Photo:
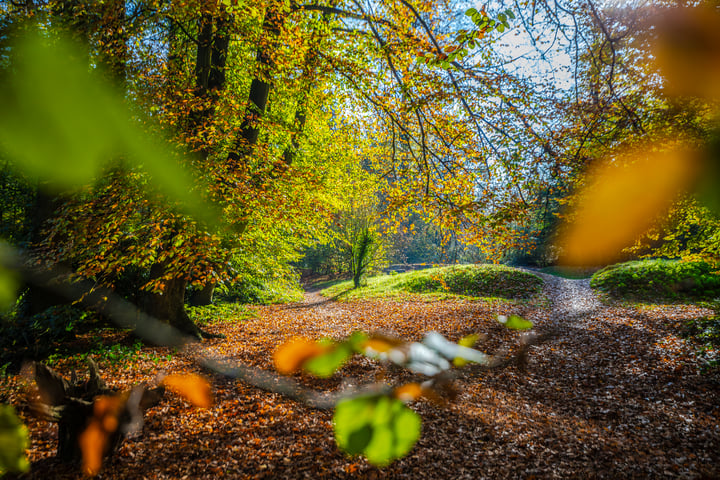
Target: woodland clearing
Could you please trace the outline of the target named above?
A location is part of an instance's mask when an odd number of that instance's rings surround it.
[[[330,414],[232,380],[210,375],[216,403],[208,409],[193,409],[178,397],[167,395],[161,404],[148,411],[142,433],[126,440],[98,478],[657,478],[717,478],[720,474],[720,375],[716,370],[702,373],[692,345],[680,336],[685,321],[712,313],[695,305],[634,306],[607,306],[596,301],[586,280],[571,280],[545,275],[547,301],[542,304],[457,299],[436,301],[406,300],[334,302],[309,291],[304,303],[253,307],[254,317],[243,321],[209,324],[208,329],[228,337],[205,342],[214,353],[271,370],[273,349],[294,335],[343,337],[355,330],[381,331],[408,339],[419,339],[428,331],[438,331],[453,341],[476,331],[489,336],[478,348],[489,352],[518,343],[516,334],[497,324],[494,315],[515,313],[533,321],[537,331],[556,329],[559,336],[532,349],[524,373],[514,366],[498,371],[467,370],[457,381],[458,397],[444,406],[417,401],[410,405],[423,417],[422,436],[409,455],[384,468],[376,468],[359,457],[348,458],[335,445]],[[18,405],[31,434],[31,472],[19,478],[76,478],[79,471],[55,461],[56,427],[27,416],[28,376],[6,376],[2,401]],[[144,347],[136,355],[120,362],[99,362],[101,372],[112,386],[120,389],[151,380],[161,371],[168,373],[199,371],[190,358],[165,348]],[[332,390],[348,384],[410,376],[405,370],[386,371],[368,358],[354,358],[329,380],[296,375],[304,384],[320,390]],[[73,363],[60,361],[53,367],[68,375]]]

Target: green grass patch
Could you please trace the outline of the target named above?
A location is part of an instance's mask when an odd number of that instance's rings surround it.
[[[237,282],[227,287],[219,287],[216,297],[226,302],[237,302],[247,304],[275,304],[301,301],[303,298],[303,290],[296,278],[288,278],[280,276],[276,278],[264,278],[248,276]]]
[[[200,325],[206,325],[216,323],[240,321],[257,317],[256,312],[245,305],[240,303],[220,301],[216,300],[214,304],[203,306],[188,306],[186,309],[190,318]]]
[[[359,289],[352,289],[352,281],[338,281],[321,292],[324,296],[331,297],[340,296],[344,299],[350,299],[405,296],[415,294],[428,295],[435,300],[459,296],[476,297],[493,297],[505,299],[530,299],[541,294],[543,282],[539,277],[526,271],[501,265],[462,265],[427,269],[391,275],[384,275],[368,278],[366,286]]]
[[[687,262],[678,260],[652,259],[622,263],[606,267],[594,274],[591,280],[591,287],[605,294],[611,299],[651,302],[675,302],[708,300],[720,297],[720,277],[715,266],[706,262],[698,261]]]

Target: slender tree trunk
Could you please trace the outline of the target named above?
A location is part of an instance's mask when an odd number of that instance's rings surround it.
[[[191,113],[189,120],[189,128],[198,142],[193,146],[204,157],[208,157],[212,150],[202,133],[205,123],[213,118],[215,112],[214,105],[226,83],[226,63],[230,37],[229,26],[230,22],[226,15],[214,16],[206,13],[200,18],[198,26],[199,29],[195,68],[195,96],[204,101],[199,109]],[[204,336],[213,336],[197,327],[187,314],[184,305],[187,281],[178,277],[166,283],[166,288],[162,295],[153,295],[146,301],[146,311],[157,318],[165,320],[181,331],[200,340]],[[211,304],[215,283],[205,285],[194,299],[200,305]],[[166,268],[161,264],[156,264],[151,269],[151,279],[161,277]],[[172,245],[173,236],[167,242]]]
[[[62,196],[49,193],[50,186],[44,184],[38,186],[33,206],[30,211],[31,220],[29,244],[30,257],[44,239],[44,229],[49,221],[57,215],[57,211],[63,204]],[[53,290],[42,285],[30,284],[25,292],[23,314],[28,317],[38,314],[53,306],[68,303],[70,300],[56,294]],[[51,272],[58,269],[52,266],[44,266]]]
[[[258,121],[266,113],[271,87],[272,70],[274,66],[273,53],[273,47],[279,35],[284,20],[276,4],[272,2],[265,14],[263,25],[265,44],[260,46],[257,51],[256,59],[260,67],[258,76],[252,80],[248,100],[248,106],[241,127],[241,132],[228,156],[229,163],[233,166],[237,166],[250,154],[258,141],[259,135]]]

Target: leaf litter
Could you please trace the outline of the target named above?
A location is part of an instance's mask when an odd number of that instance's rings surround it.
[[[219,322],[206,328],[228,338],[208,340],[205,345],[218,355],[271,370],[276,347],[297,336],[344,338],[357,329],[418,341],[433,330],[456,342],[473,333],[482,336],[476,347],[488,353],[519,345],[519,334],[501,327],[496,315],[517,315],[534,322],[537,331],[553,329],[560,333],[550,342],[532,347],[524,372],[514,366],[494,371],[466,368],[457,381],[458,397],[444,406],[422,401],[409,404],[423,419],[421,438],[407,456],[383,468],[374,467],[361,457],[348,457],[335,445],[331,412],[314,408],[202,370],[194,363],[191,354],[167,357],[167,348],[146,347],[142,350],[165,360],[157,363],[138,356],[135,361],[99,365],[110,386],[121,389],[165,375],[202,373],[211,384],[215,403],[201,410],[172,394],[147,412],[143,432],[125,440],[116,456],[105,464],[99,478],[369,478],[668,478],[720,478],[720,374],[715,370],[701,375],[693,345],[679,335],[686,320],[709,315],[711,311],[690,305],[643,307],[601,305],[593,296],[586,281],[545,276],[549,306],[463,300],[322,302],[310,293],[305,304],[254,307],[258,317],[238,322]],[[21,478],[79,478],[79,470],[55,460],[57,426],[34,419],[28,411],[29,380],[20,375],[6,377],[1,400],[17,406],[29,428],[31,472]],[[355,357],[330,378],[320,379],[299,372],[292,377],[317,390],[331,391],[381,380],[399,386],[418,378],[404,369],[385,369],[369,358]],[[68,375],[72,367],[59,363],[57,370]]]

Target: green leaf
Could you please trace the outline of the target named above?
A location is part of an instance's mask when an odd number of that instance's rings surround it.
[[[0,475],[10,472],[20,473],[29,471],[30,465],[25,455],[25,451],[29,446],[28,431],[16,414],[13,407],[9,405],[0,405]]]
[[[140,126],[145,120],[131,113],[120,92],[114,90],[88,71],[88,66],[76,59],[83,58],[69,42],[59,39],[50,45],[39,35],[30,35],[13,48],[15,70],[1,79],[0,98],[0,153],[8,157],[30,177],[42,182],[47,189],[63,191],[90,183],[100,176],[108,163],[121,159],[132,165],[141,166],[153,178],[152,184],[176,202],[182,202],[183,208],[197,217],[209,220],[218,218],[217,212],[196,194],[193,176],[181,166],[180,160],[172,154],[172,147],[147,132]]]
[[[507,16],[503,13],[502,13],[497,16],[498,20],[504,24],[505,24],[507,20]]]
[[[471,8],[467,10],[466,9],[465,15],[472,18],[473,17],[478,14],[478,12],[475,8]]]
[[[506,328],[514,330],[527,330],[533,328],[533,323],[520,317],[516,315],[510,315],[509,317],[502,315],[498,315],[498,321],[506,327]]]
[[[507,9],[505,12],[508,18],[513,19],[515,19],[515,16],[511,9]]]
[[[505,29],[505,25],[501,23],[498,23],[496,27],[496,29],[497,31],[503,33]]]
[[[343,450],[352,455],[362,454],[366,456],[369,462],[379,466],[384,466],[408,453],[419,437],[421,428],[421,418],[400,400],[385,396],[366,396],[345,400],[337,405],[334,416],[334,429],[337,443]]]
[[[329,377],[344,364],[353,353],[352,347],[349,343],[345,342],[336,345],[327,352],[309,359],[303,363],[302,368],[310,373],[319,377],[325,378]]]
[[[0,311],[4,311],[12,307],[16,301],[19,282],[15,273],[0,267]]]
[[[350,345],[354,352],[364,354],[366,349],[365,344],[368,340],[369,336],[365,332],[359,331],[355,331],[347,338],[346,342]]]

